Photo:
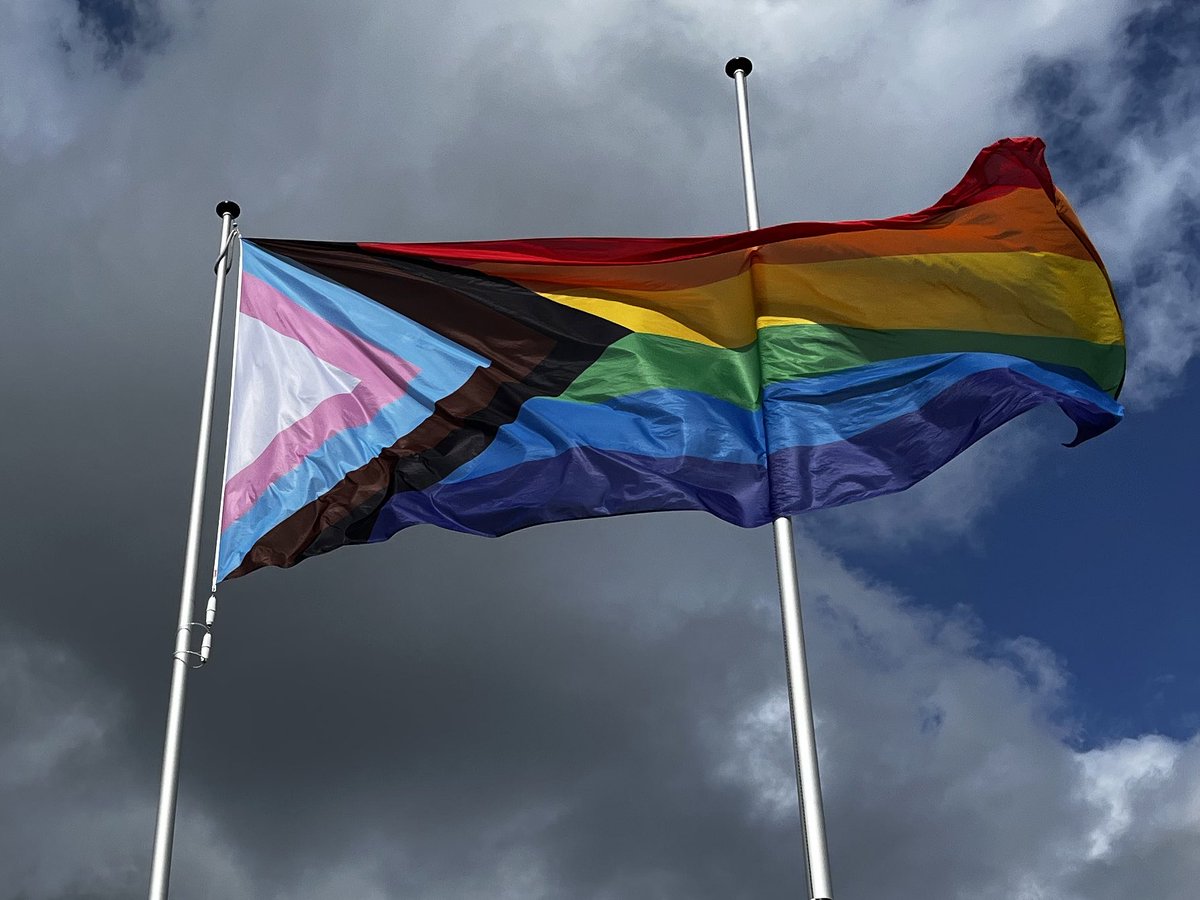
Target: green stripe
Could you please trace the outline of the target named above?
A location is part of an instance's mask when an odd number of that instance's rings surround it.
[[[757,345],[736,349],[709,346],[678,338],[654,334],[632,333],[613,343],[597,361],[582,373],[561,396],[565,399],[587,402],[602,402],[612,397],[657,388],[685,389],[711,395],[747,409],[757,408],[761,381]]]
[[[764,384],[850,368],[868,363],[914,356],[960,352],[983,352],[1009,355],[1055,366],[1073,367],[1086,373],[1105,391],[1115,394],[1124,374],[1126,353],[1123,345],[1099,344],[1074,338],[1012,335],[984,332],[904,329],[900,330],[875,330],[814,324],[773,326],[760,331]]]
[[[1004,335],[992,333],[928,330],[871,330],[837,326],[808,324],[774,326],[761,330],[758,344],[738,349],[715,347],[664,335],[634,333],[617,340],[561,394],[562,398],[579,402],[602,402],[616,396],[658,388],[679,389],[705,393],[750,410],[758,406],[759,386],[861,366],[869,363],[922,355],[959,352],[984,352],[1010,355],[1052,365],[1076,368],[1090,375],[1103,390],[1115,394],[1125,369],[1125,347],[1067,338]]]

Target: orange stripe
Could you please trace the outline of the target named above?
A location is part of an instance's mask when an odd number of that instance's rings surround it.
[[[749,251],[734,251],[716,255],[656,264],[609,266],[581,266],[479,263],[471,265],[475,269],[518,282],[538,292],[569,293],[582,289],[653,291],[669,291],[704,287],[734,277],[749,267]]]
[[[1003,196],[947,213],[919,229],[879,229],[780,242],[761,247],[759,254],[764,263],[784,265],[872,257],[909,256],[929,254],[997,252],[1040,252],[1091,260],[1093,255],[1061,218],[1055,204],[1041,189],[1018,188]]]

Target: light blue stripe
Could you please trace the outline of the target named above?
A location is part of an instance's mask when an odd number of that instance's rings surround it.
[[[282,263],[245,241],[243,248],[246,271],[268,281],[292,299],[299,300],[293,290],[310,293],[302,306],[351,332],[346,323],[357,322],[381,329],[372,341],[420,368],[404,395],[379,411],[369,423],[337,433],[263,492],[254,505],[227,528],[220,540],[218,578],[223,578],[236,568],[254,544],[274,526],[336,485],[345,475],[364,465],[428,418],[439,400],[460,388],[477,368],[490,364],[483,357],[344,287],[323,281]],[[318,286],[330,296],[316,293]]]
[[[451,368],[467,363],[472,368],[489,366],[489,360],[381,304],[345,286],[288,263],[247,241],[243,241],[243,270],[267,283],[310,312],[367,342],[423,367],[439,363],[442,354]],[[442,351],[427,363],[420,362],[430,348]]]

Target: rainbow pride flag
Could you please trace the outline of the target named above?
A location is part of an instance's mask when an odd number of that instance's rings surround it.
[[[1036,137],[1003,140],[982,151],[961,183],[926,211],[883,220],[788,224],[727,236],[675,239],[573,238],[437,244],[332,243],[257,239],[243,241],[232,405],[217,574],[227,579],[266,565],[285,566],[349,543],[380,541],[413,524],[428,523],[475,534],[497,535],[545,522],[659,510],[704,510],[741,527],[902,490],[929,474],[996,427],[1039,404],[1054,403],[1077,424],[1076,444],[1113,426],[1123,414],[1116,398],[1126,369],[1122,324],[1103,265],[1065,198],[1054,186]]]

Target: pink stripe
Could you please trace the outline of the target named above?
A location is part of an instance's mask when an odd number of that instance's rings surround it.
[[[371,346],[298,305],[266,283],[244,272],[241,310],[278,332],[299,341],[317,357],[351,374],[361,382],[350,393],[326,397],[309,414],[280,431],[254,461],[230,477],[226,484],[221,526],[222,530],[250,509],[267,488],[339,432],[368,423],[384,407],[402,396],[419,371],[418,367],[378,347]]]
[[[351,393],[327,397],[306,416],[279,432],[253,462],[231,477],[226,484],[221,527],[222,531],[253,506],[264,491],[280,477],[290,471],[338,432],[368,423],[385,403],[365,385],[360,383]],[[392,399],[396,399],[403,391],[398,391]]]
[[[399,378],[406,384],[417,374],[418,369],[410,363],[381,348],[369,344],[304,308],[270,285],[249,273],[243,273],[243,279],[241,311],[259,320],[275,331],[300,342],[315,355],[364,382],[384,380],[392,382]]]

